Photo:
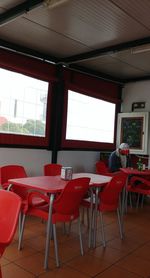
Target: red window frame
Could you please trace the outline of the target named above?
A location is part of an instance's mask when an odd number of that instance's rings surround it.
[[[3,50],[0,50],[0,67],[11,71],[19,73],[38,79],[45,81],[49,83],[48,94],[47,104],[46,125],[46,133],[45,137],[44,137],[21,135],[12,134],[0,133],[0,145],[6,146],[17,147],[15,146],[24,147],[32,147],[45,148],[49,147],[50,142],[50,130],[51,100],[52,82],[57,80],[56,79],[56,71],[55,66],[39,60],[11,52]]]

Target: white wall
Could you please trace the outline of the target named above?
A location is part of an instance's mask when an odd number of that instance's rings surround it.
[[[24,166],[29,176],[43,175],[43,165],[49,163],[51,163],[51,151],[35,149],[4,148],[0,148],[0,166],[10,164],[18,164]],[[87,151],[62,151],[58,152],[58,158],[57,162],[63,165],[64,166],[72,166],[73,168],[73,172],[95,172],[95,164],[97,160],[99,160],[100,155],[99,152]]]
[[[142,82],[138,82],[130,83],[126,85],[125,86],[123,90],[123,95],[122,99],[123,101],[122,108],[122,112],[131,112],[132,110],[132,103],[135,102],[146,102],[146,104],[145,109],[135,110],[137,111],[141,111],[141,112],[145,111],[150,111],[150,81],[140,81]]]
[[[95,170],[95,165],[96,161],[98,161],[100,157],[100,152],[88,151],[60,151],[58,154],[58,161],[56,161],[64,166],[72,166],[73,168],[73,172],[93,172],[94,174]]]
[[[136,112],[149,112],[150,110],[150,81],[139,81],[141,82],[137,82],[126,84],[123,90],[122,101],[122,112],[132,112],[132,103],[135,102],[145,102],[145,109],[133,110]],[[149,119],[149,123],[148,142],[148,153],[150,156],[150,117]]]
[[[10,164],[18,164],[24,166],[26,170],[28,175],[31,176],[39,175],[43,175],[43,165],[51,162],[51,152],[46,150],[33,149],[5,148],[0,148],[0,166]]]

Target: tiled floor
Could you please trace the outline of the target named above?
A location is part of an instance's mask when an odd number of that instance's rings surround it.
[[[146,205],[143,209],[129,209],[127,215],[125,215],[125,229],[126,235],[124,241],[120,240],[116,219],[116,215],[112,214],[105,215],[105,226],[107,245],[105,249],[103,248],[101,243],[100,226],[98,222],[97,245],[96,249],[88,249],[88,232],[86,224],[83,224],[83,231],[85,255],[82,257],[80,254],[79,242],[78,238],[77,225],[73,223],[70,235],[63,235],[62,226],[58,226],[59,253],[61,261],[61,267],[58,269],[55,264],[54,248],[53,241],[51,241],[49,264],[49,270],[45,272],[43,268],[45,241],[45,223],[42,223],[41,220],[33,218],[29,218],[26,224],[24,240],[24,247],[22,251],[17,251],[17,232],[12,244],[7,248],[1,260],[3,278],[30,278],[34,277],[47,278],[85,278],[89,277],[106,278],[135,278],[150,277],[150,205]]]

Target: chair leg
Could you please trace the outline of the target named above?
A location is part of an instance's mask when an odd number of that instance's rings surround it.
[[[64,222],[63,224],[63,233],[65,236],[66,232],[66,226]]]
[[[128,203],[128,192],[126,192],[125,205],[125,213],[127,213]]]
[[[68,227],[67,235],[69,235],[71,231],[72,221],[70,221]]]
[[[53,229],[54,243],[55,251],[56,265],[58,267],[60,267],[60,265],[58,253],[58,246],[56,232],[56,224],[53,224]]]
[[[140,194],[138,193],[137,201],[136,205],[136,209],[138,209],[139,205]]]
[[[84,224],[84,207],[82,207],[81,216],[81,223]]]
[[[93,196],[94,198],[93,190],[91,189],[90,205],[89,218],[89,234],[88,245],[90,249],[92,245],[93,233],[93,228],[92,230],[93,226],[93,200],[94,202]]]
[[[22,248],[22,244],[24,229],[26,215],[24,214],[23,213],[22,220],[21,229],[19,237],[18,250],[21,250]]]
[[[119,229],[121,239],[123,239],[123,234],[121,222],[120,216],[119,209],[117,209],[117,215],[118,219]]]
[[[102,233],[102,237],[103,247],[106,247],[105,235],[104,230],[103,217],[103,215],[101,211],[100,213],[100,217],[101,225]]]
[[[87,208],[87,226],[89,230],[89,224],[90,226],[89,222],[90,224],[89,215],[89,208]]]
[[[22,212],[20,210],[19,216],[18,229],[18,237],[20,237],[21,230],[22,220]]]
[[[78,219],[79,233],[80,247],[82,257],[84,254],[83,247],[82,236],[81,229],[80,216]]]
[[[2,278],[1,265],[0,266],[0,278]]]
[[[144,200],[145,195],[142,195],[141,206],[141,208],[143,208]]]
[[[131,209],[133,208],[132,203],[132,193],[130,191],[129,196],[130,205]]]

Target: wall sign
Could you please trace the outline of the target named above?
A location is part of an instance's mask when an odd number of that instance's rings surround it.
[[[130,151],[131,153],[140,154],[147,154],[148,136],[148,126],[149,112],[133,112],[131,113],[119,113],[118,115],[117,134],[117,147],[123,142],[128,143],[130,147]]]

